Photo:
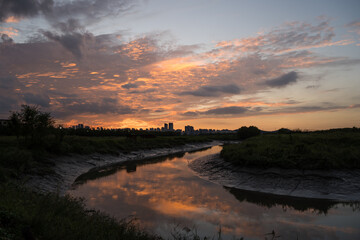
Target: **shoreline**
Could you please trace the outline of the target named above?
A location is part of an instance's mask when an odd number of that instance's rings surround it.
[[[231,188],[268,194],[272,194],[282,196],[329,200],[341,202],[359,202],[360,198],[360,169],[350,170],[306,170],[290,169],[270,168],[266,169],[254,168],[248,168],[236,166],[222,159],[219,154],[215,154],[197,159],[190,163],[189,167],[200,177],[206,180]]]
[[[220,158],[220,153],[193,160],[189,165],[196,175],[204,179],[223,186],[236,189],[274,195],[315,199],[323,199],[344,202],[355,202],[360,200],[360,170],[305,170],[272,168],[266,169],[248,168],[236,166]],[[125,162],[150,160],[154,158],[163,157],[170,155],[194,151],[223,144],[225,141],[210,141],[212,142],[188,144],[170,148],[158,148],[150,150],[143,150],[135,151],[125,154],[121,152],[118,156],[102,154],[96,154],[84,155],[74,154],[67,156],[55,157],[52,161],[56,164],[53,168],[56,173],[43,176],[37,175],[28,175],[24,185],[36,191],[45,193],[49,192],[56,193],[62,196],[76,184],[80,177],[89,173],[94,172],[102,168],[113,168]]]
[[[224,141],[212,141],[210,142],[189,144],[168,148],[158,148],[150,150],[143,150],[135,151],[125,154],[120,152],[118,156],[103,154],[91,154],[87,155],[73,154],[65,156],[56,157],[50,160],[56,165],[53,168],[55,173],[42,176],[38,175],[26,175],[24,185],[38,192],[47,193],[49,192],[58,194],[63,197],[69,189],[70,189],[77,178],[82,175],[94,169],[115,165],[127,161],[136,161],[151,158],[163,157],[169,155],[199,150],[217,145],[221,145]]]

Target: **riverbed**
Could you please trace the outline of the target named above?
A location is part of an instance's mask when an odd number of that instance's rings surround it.
[[[103,211],[119,219],[125,219],[138,222],[149,231],[160,235],[166,239],[179,234],[191,236],[195,234],[217,239],[220,232],[222,239],[230,239],[243,237],[247,239],[272,239],[273,233],[281,239],[360,239],[360,217],[359,204],[352,202],[341,202],[332,200],[279,195],[239,189],[232,187],[225,187],[218,181],[212,181],[194,168],[188,167],[209,156],[213,156],[221,152],[221,146],[215,146],[201,151],[178,153],[165,157],[145,159],[138,161],[130,161],[109,167],[101,168],[78,177],[68,193],[73,196],[84,198],[87,207]]]

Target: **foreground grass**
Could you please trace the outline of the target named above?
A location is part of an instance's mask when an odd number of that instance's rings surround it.
[[[360,131],[338,130],[340,131],[331,131],[288,134],[273,134],[263,135],[248,139],[239,144],[224,146],[221,155],[225,160],[240,166],[265,168],[274,167],[300,169],[331,169],[360,168]]]
[[[117,239],[136,240],[162,240],[162,237],[148,232],[141,228],[134,219],[126,220],[118,220],[99,211],[91,210],[86,209],[83,200],[67,196],[61,197],[55,194],[40,194],[21,187],[19,185],[8,182],[0,184],[0,191],[2,195],[0,199],[0,240],[30,240],[34,239],[51,240],[113,240]],[[182,240],[221,239],[221,226],[218,233],[211,237],[200,237],[197,233],[196,228],[192,229],[186,227],[175,226],[170,233],[172,239],[177,240]],[[243,240],[243,238],[238,239]]]
[[[141,239],[159,239],[159,237],[148,233],[139,228],[138,226],[130,221],[119,221],[104,214],[98,211],[89,211],[84,208],[84,204],[81,200],[68,197],[60,197],[54,194],[43,195],[9,184],[1,184],[0,191],[2,195],[0,199],[0,239],[62,239]]]

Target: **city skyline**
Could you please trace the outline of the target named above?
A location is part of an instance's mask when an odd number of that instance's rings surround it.
[[[17,111],[22,104],[38,105],[42,111],[50,112],[59,124],[74,125],[78,123],[96,127],[117,128],[151,128],[174,122],[179,129],[189,125],[205,129],[237,129],[241,127],[254,125],[263,130],[272,131],[280,128],[316,130],[333,128],[360,127],[360,17],[360,2],[355,0],[339,1],[293,1],[277,0],[272,2],[264,1],[173,1],[157,0],[141,1],[115,0],[99,1],[37,0],[13,1],[5,0],[0,7],[0,118],[7,118],[10,111]]]

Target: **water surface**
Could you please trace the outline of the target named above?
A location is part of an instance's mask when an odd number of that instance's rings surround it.
[[[189,163],[198,158],[217,153],[222,149],[219,145],[208,149],[191,153],[179,154],[167,157],[123,164],[116,167],[106,168],[80,177],[75,186],[69,193],[74,196],[85,198],[88,207],[104,211],[120,219],[127,218],[136,218],[143,227],[166,238],[171,238],[171,233],[181,232],[191,234],[196,231],[198,235],[211,237],[216,236],[221,228],[221,234],[223,238],[243,237],[247,239],[265,239],[266,234],[273,231],[283,239],[360,239],[360,215],[356,205],[337,203],[325,200],[319,200],[289,197],[245,191],[229,188],[204,180],[188,167]]]

